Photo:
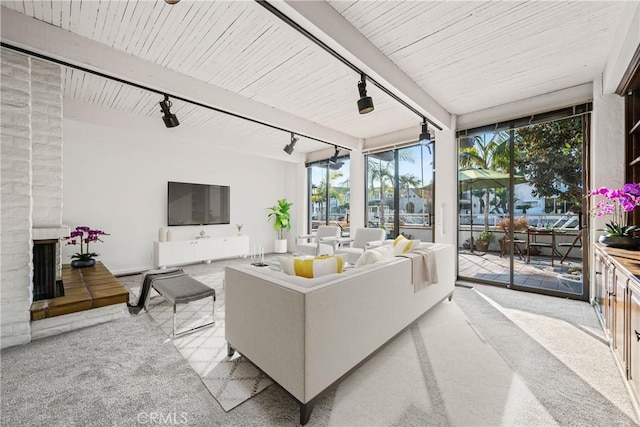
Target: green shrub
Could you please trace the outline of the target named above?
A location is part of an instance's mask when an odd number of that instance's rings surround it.
[[[490,231],[484,231],[479,234],[478,240],[484,241],[488,243],[490,243],[494,242],[495,238],[494,234]]]

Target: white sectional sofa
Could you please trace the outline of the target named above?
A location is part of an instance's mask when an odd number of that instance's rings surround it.
[[[453,294],[455,277],[455,255],[453,246],[444,244],[423,244],[434,251],[436,258],[438,282],[415,293],[412,281],[412,259],[396,257],[358,268],[347,269],[342,274],[331,274],[317,278],[309,279],[293,276],[266,267],[244,266],[227,267],[225,274],[225,332],[230,355],[236,350],[251,361],[279,384],[300,403],[300,423],[304,425],[308,421],[316,399],[326,390],[353,370],[391,339],[408,327],[432,307]]]

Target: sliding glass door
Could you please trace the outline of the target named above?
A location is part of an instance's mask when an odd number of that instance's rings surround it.
[[[586,295],[586,284],[582,272],[585,267],[582,250],[587,209],[584,194],[585,135],[588,119],[588,115],[575,115],[560,119],[546,118],[538,123],[522,126],[518,120],[459,133],[459,278],[552,294],[584,299]]]

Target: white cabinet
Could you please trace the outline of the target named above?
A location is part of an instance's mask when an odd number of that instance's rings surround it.
[[[179,241],[170,245],[166,245],[166,253],[164,257],[168,260],[173,260],[173,263],[179,264],[180,263],[186,263],[193,259],[194,247],[194,242],[188,241]],[[163,247],[165,246],[163,243]]]
[[[154,242],[153,249],[155,267],[165,267],[171,265],[178,265],[211,260],[243,256],[249,255],[249,236],[230,236],[230,237],[197,239],[191,240],[184,240],[161,242]]]

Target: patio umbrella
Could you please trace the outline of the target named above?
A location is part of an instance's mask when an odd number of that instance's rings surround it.
[[[509,174],[504,172],[497,171],[489,169],[477,168],[459,169],[459,182],[461,191],[480,189],[486,189],[507,187],[509,184]],[[514,175],[514,185],[526,182],[525,178],[520,175]]]
[[[489,169],[477,168],[459,169],[459,185],[461,191],[471,191],[479,189],[486,189],[508,187],[510,183],[510,174]],[[470,242],[471,252],[473,252],[473,205],[471,205],[470,223],[471,243]],[[513,175],[513,181],[514,185],[526,182],[525,176],[517,175]]]

